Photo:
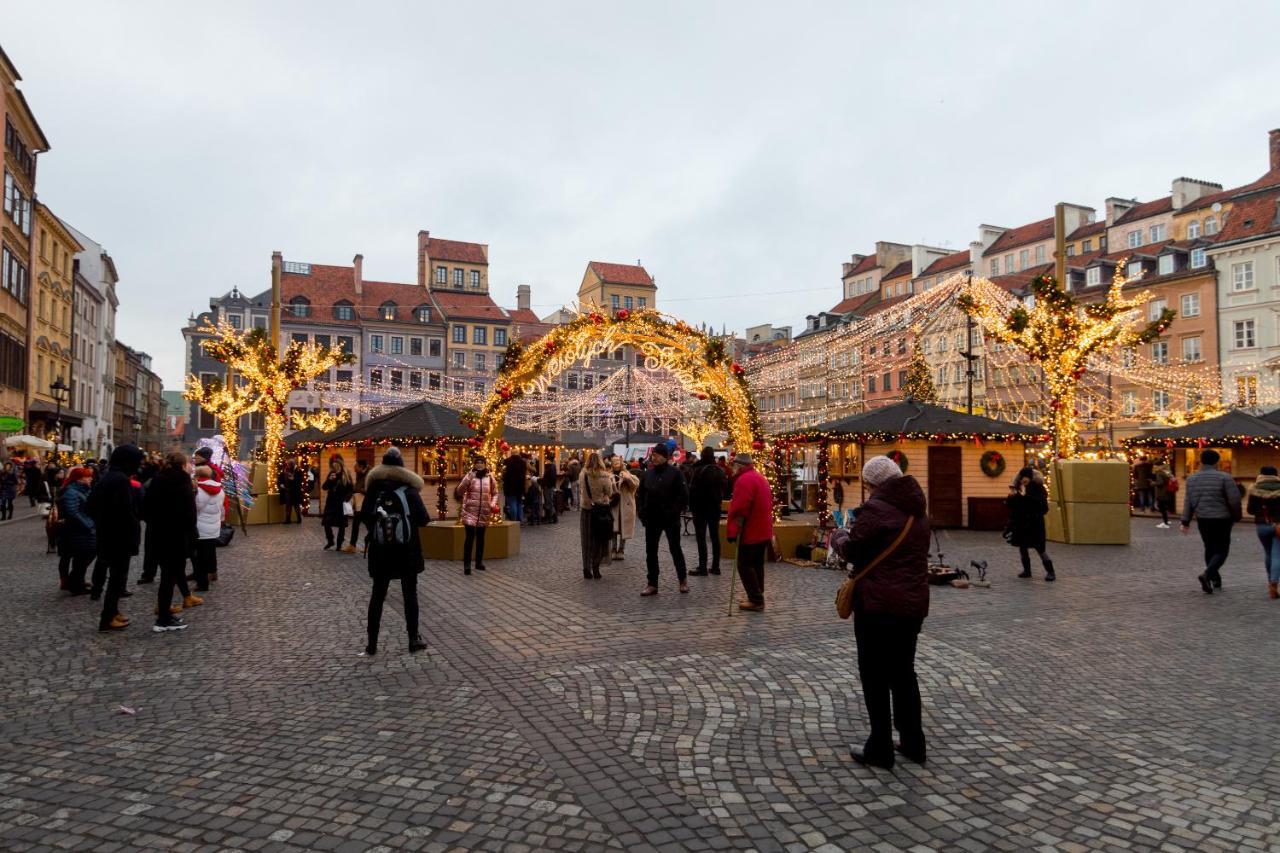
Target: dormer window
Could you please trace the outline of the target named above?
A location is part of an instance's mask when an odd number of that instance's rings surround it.
[[[420,306],[414,309],[414,317],[417,322],[422,324],[431,323],[431,309],[427,306]]]
[[[1096,286],[1101,284],[1101,267],[1094,266],[1087,269],[1086,274],[1086,286]]]
[[[335,319],[345,321],[351,321],[355,320],[355,312],[353,304],[347,300],[342,300],[334,304],[334,315]]]
[[[1173,273],[1175,269],[1175,257],[1172,253],[1160,255],[1158,263],[1158,274],[1165,275]]]
[[[384,301],[379,308],[379,315],[382,320],[387,321],[392,321],[396,319],[397,304],[392,301]]]
[[[311,312],[311,306],[309,300],[302,296],[296,296],[289,301],[289,310],[292,316],[297,317],[309,317]]]
[[[1143,271],[1143,267],[1141,261],[1132,261],[1127,266],[1126,276],[1131,279],[1135,278],[1141,275]]]

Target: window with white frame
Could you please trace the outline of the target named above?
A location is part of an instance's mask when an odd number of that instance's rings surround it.
[[[481,279],[480,272],[472,269],[469,276],[471,289],[478,290],[481,285]]]
[[[1136,278],[1142,274],[1143,270],[1142,265],[1140,261],[1133,261],[1128,264],[1126,272],[1126,276],[1131,279]]]
[[[1218,232],[1218,221],[1216,217],[1211,215],[1206,218],[1204,224],[1203,232],[1205,236],[1212,236]]]
[[[1175,255],[1168,253],[1160,256],[1158,262],[1158,274],[1165,275],[1173,273],[1175,269]]]
[[[1082,241],[1081,248],[1081,253],[1087,253],[1092,251],[1092,239],[1086,239]]]
[[[1197,219],[1189,221],[1187,228],[1187,239],[1196,239],[1200,237],[1201,229],[1200,221]]]
[[[473,329],[473,338],[472,343],[475,345],[487,345],[487,327],[481,326],[475,326]]]
[[[1101,284],[1101,267],[1095,266],[1087,269],[1086,272],[1086,284],[1089,286],[1095,286]]]
[[[498,328],[494,330],[494,337],[493,342],[495,346],[507,346],[507,331],[504,329]]]
[[[487,364],[486,353],[478,352],[474,354],[474,366],[476,371],[483,372],[487,371]]]
[[[1167,341],[1156,341],[1151,344],[1151,355],[1153,363],[1160,364],[1167,364],[1169,359],[1168,356],[1169,347]]]
[[[1157,298],[1151,300],[1148,304],[1148,315],[1150,320],[1154,321],[1158,319],[1167,306],[1167,300],[1164,298]]]
[[[390,339],[390,353],[396,355],[403,354],[404,345],[404,341],[403,337],[393,336]]]
[[[410,355],[415,356],[422,356],[423,352],[423,339],[418,337],[409,338],[410,348]]]
[[[1254,268],[1252,260],[1244,262],[1232,264],[1232,289],[1237,292],[1250,290],[1254,288]]]
[[[1199,316],[1200,312],[1200,297],[1199,293],[1189,293],[1181,295],[1180,302],[1180,313],[1182,317],[1192,317]]]
[[[466,342],[466,327],[463,325],[454,325],[452,328],[452,343],[465,344]]]
[[[1045,263],[1045,249],[1044,245],[1037,245],[1035,249],[1035,262],[1037,265]]]
[[[1137,414],[1137,391],[1124,391],[1121,396],[1122,398],[1122,413],[1127,416],[1133,416]]]
[[[992,277],[1000,275],[999,260],[997,259],[991,259],[989,266],[990,270],[990,274]]]
[[[1237,401],[1237,405],[1242,406],[1252,406],[1257,404],[1257,376],[1253,374],[1235,376],[1236,383]]]
[[[1170,401],[1170,395],[1168,391],[1161,389],[1157,389],[1152,391],[1152,401],[1154,410],[1158,412],[1168,412]]]
[[[453,351],[452,356],[453,367],[457,369],[466,369],[466,353],[462,351]]]
[[[1195,362],[1202,360],[1201,336],[1191,336],[1182,339],[1182,357],[1184,361]]]
[[[443,285],[447,283],[447,267],[441,265],[436,267],[436,282]]]
[[[1251,349],[1256,347],[1256,332],[1254,319],[1233,321],[1233,337],[1234,349]]]
[[[1006,274],[1014,272],[1014,255],[1011,253],[1005,255],[1004,260],[1004,270]]]
[[[1149,227],[1149,238],[1148,242],[1153,243],[1162,241],[1166,239],[1166,224],[1156,224]]]
[[[1190,268],[1197,269],[1206,266],[1208,262],[1206,250],[1203,248],[1196,248],[1191,251],[1190,256]]]
[[[460,269],[454,269],[453,280],[453,284],[455,288],[460,289],[464,287],[464,270]]]
[[[1026,269],[1029,264],[1029,250],[1027,249],[1019,250],[1018,265],[1019,270]]]
[[[1140,247],[1142,244],[1142,235],[1143,233],[1141,229],[1137,229],[1127,232],[1127,241],[1128,247],[1133,248]]]

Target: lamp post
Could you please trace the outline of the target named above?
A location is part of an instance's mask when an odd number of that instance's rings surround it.
[[[55,401],[56,407],[54,430],[55,435],[58,436],[60,444],[60,411],[63,404],[69,397],[70,388],[65,383],[62,377],[58,376],[50,386],[50,392]]]
[[[141,439],[142,439],[141,433],[142,425],[139,421],[135,420],[133,423],[134,441],[135,445],[141,447],[142,443]]]

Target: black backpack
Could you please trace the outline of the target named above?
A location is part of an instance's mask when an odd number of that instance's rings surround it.
[[[380,490],[375,502],[373,534],[375,544],[382,546],[405,546],[411,541],[412,530],[409,507],[405,496],[407,487],[401,486],[391,490]]]

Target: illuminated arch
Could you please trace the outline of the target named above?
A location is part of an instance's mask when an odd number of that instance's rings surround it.
[[[666,318],[654,310],[618,311],[612,315],[599,308],[587,307],[569,322],[558,326],[541,338],[527,345],[513,339],[508,345],[494,389],[472,426],[478,434],[472,441],[495,467],[500,461],[506,446],[502,439],[506,414],[512,403],[528,394],[545,391],[559,374],[579,362],[607,357],[623,346],[632,346],[644,357],[646,369],[666,369],[692,394],[711,402],[708,420],[728,435],[736,451],[765,448],[760,420],[743,370],[726,351],[724,341],[699,332],[682,321]],[[762,464],[760,469],[771,474],[769,466]]]

